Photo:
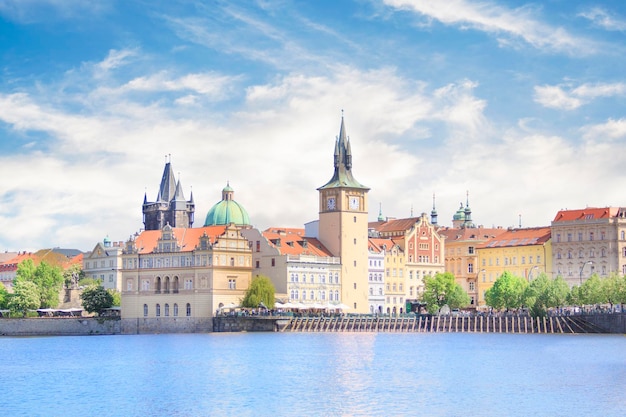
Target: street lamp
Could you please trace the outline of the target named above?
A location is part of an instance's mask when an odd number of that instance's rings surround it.
[[[593,261],[588,261],[584,263],[583,264],[580,269],[580,286],[582,286],[582,276],[584,268],[587,264],[592,265],[593,263]]]

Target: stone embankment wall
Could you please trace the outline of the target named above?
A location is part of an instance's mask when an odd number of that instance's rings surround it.
[[[587,321],[597,327],[603,329],[607,333],[622,334],[626,334],[626,313],[619,314],[592,314],[583,316]]]
[[[8,318],[0,319],[0,336],[63,336],[68,335],[72,336],[85,335],[107,335],[120,334],[121,331],[119,318],[94,318],[90,317],[80,318]]]
[[[289,318],[266,316],[248,317],[226,316],[220,316],[213,318],[213,332],[263,332],[282,331],[289,322]]]
[[[147,334],[170,333],[204,333],[211,332],[213,328],[213,323],[211,318],[175,317],[161,317],[157,318],[148,318],[126,319],[121,319],[121,334]]]

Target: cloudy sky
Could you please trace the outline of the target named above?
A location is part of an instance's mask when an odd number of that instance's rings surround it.
[[[0,250],[33,250],[55,246],[89,250],[105,236],[122,241],[142,227],[141,205],[145,194],[154,202],[167,154],[188,198],[192,190],[196,205],[196,225],[200,227],[209,208],[221,199],[221,190],[229,180],[237,201],[246,207],[255,227],[298,227],[317,218],[317,189],[332,177],[334,144],[343,112],[354,155],[353,174],[369,188],[370,220],[377,218],[380,204],[384,215],[399,218],[430,211],[434,192],[440,223],[447,226],[468,191],[474,221],[485,226],[517,226],[546,226],[560,209],[626,204],[626,2],[558,0],[391,0],[317,1],[267,0],[250,1],[136,0],[0,0]]]

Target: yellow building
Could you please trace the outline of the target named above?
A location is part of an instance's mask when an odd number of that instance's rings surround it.
[[[506,232],[507,230],[503,228],[486,228],[480,226],[476,227],[469,227],[439,228],[438,233],[445,238],[445,271],[451,273],[455,276],[456,282],[470,295],[471,307],[477,307],[478,291],[478,283],[479,275],[483,272],[478,259],[477,247],[478,247]]]
[[[485,305],[485,293],[502,274],[506,271],[530,281],[543,272],[552,278],[552,252],[550,227],[539,227],[537,228],[511,229],[477,247],[479,270],[477,282],[478,306]]]
[[[234,303],[238,306],[251,282],[252,262],[252,253],[249,243],[241,234],[240,228],[232,224],[227,226],[210,226],[199,228],[173,228],[168,225],[161,230],[144,231],[127,242],[122,255],[122,309],[123,331],[127,333],[176,332],[211,331],[214,311]]]
[[[331,179],[324,185],[319,188],[319,220],[318,229],[319,239],[330,252],[341,260],[341,302],[350,307],[350,311],[358,313],[369,313],[368,292],[368,206],[367,193],[370,189],[356,181],[352,174],[352,156],[351,147],[342,117],[339,137],[335,141],[334,160],[334,173]]]

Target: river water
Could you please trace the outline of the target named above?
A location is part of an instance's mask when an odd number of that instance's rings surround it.
[[[423,416],[623,416],[626,412],[626,337],[621,335],[550,335],[431,333],[221,333],[214,334],[109,336],[0,338],[0,356],[2,360],[2,399],[0,414],[8,416]]]

